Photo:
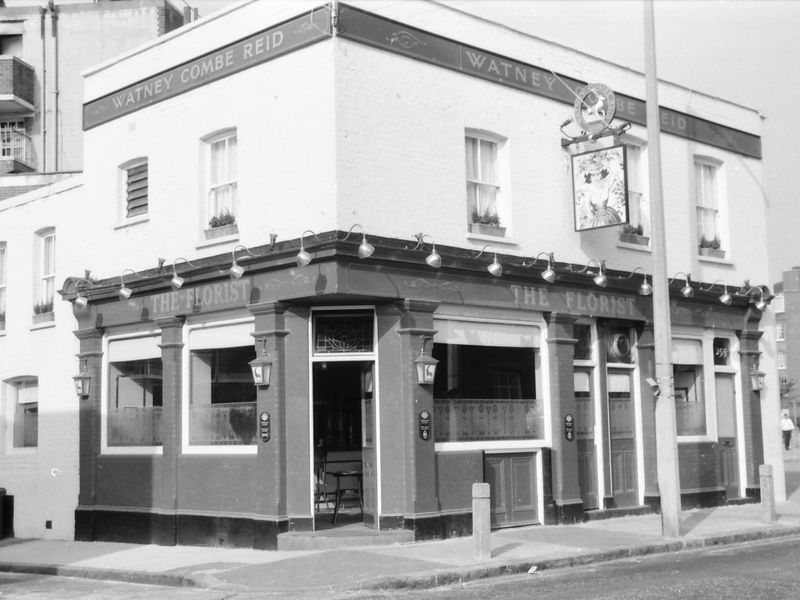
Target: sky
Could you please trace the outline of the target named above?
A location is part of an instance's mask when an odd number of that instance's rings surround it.
[[[800,74],[796,63],[800,56],[800,0],[654,0],[657,70],[658,78],[756,109],[762,113],[763,180],[768,210],[768,230],[770,265],[769,284],[780,280],[782,272],[800,264],[800,195],[796,191],[797,153],[792,142],[800,138]],[[571,47],[640,72],[644,71],[643,0],[439,0],[460,10],[496,19],[527,33]],[[230,4],[224,0],[184,0],[198,9],[201,17]]]

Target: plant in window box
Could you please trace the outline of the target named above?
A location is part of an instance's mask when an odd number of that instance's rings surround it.
[[[718,258],[725,258],[725,251],[721,249],[721,243],[718,235],[711,239],[709,239],[702,235],[699,244],[699,255],[708,256]]]
[[[227,210],[225,210],[217,215],[211,217],[209,221],[209,228],[205,230],[206,238],[212,238],[221,237],[238,233],[238,228],[236,224],[236,216]]]
[[[647,246],[649,244],[650,237],[643,234],[643,226],[639,224],[635,226],[630,224],[625,224],[622,229],[619,235],[619,241],[632,244]]]
[[[470,230],[472,233],[502,237],[505,236],[506,228],[501,226],[499,218],[495,212],[488,210],[480,212],[475,208],[473,208],[471,219]]]
[[[53,300],[36,303],[33,307],[33,322],[35,323],[51,321],[53,320]]]

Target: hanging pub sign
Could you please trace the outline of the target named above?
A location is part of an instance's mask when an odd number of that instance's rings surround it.
[[[626,164],[626,154],[624,145],[616,145],[573,155],[572,161],[573,193],[575,232],[623,224],[628,222],[628,206]]]
[[[614,118],[616,110],[616,100],[613,91],[603,84],[592,83],[585,86],[576,92],[573,108],[575,121],[583,130],[591,134],[600,133],[608,127]]]

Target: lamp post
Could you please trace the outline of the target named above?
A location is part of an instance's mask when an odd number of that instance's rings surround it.
[[[658,83],[656,71],[654,15],[653,0],[644,0],[645,75],[646,83],[646,110],[651,208],[651,237],[653,264],[653,310],[655,373],[660,393],[655,400],[657,475],[662,523],[662,536],[667,537],[680,537],[680,493],[674,391],[671,357],[671,320],[669,308],[669,288],[667,276],[666,246],[662,189],[660,141],[660,118],[658,100]]]

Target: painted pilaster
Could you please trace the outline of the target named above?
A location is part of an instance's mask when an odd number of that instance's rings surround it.
[[[256,318],[253,335],[256,355],[260,356],[264,347],[273,363],[269,386],[260,386],[257,391],[257,427],[261,427],[262,415],[269,417],[269,439],[263,439],[261,429],[257,432],[257,451],[256,478],[257,500],[256,513],[260,519],[255,534],[255,548],[272,549],[277,548],[277,534],[288,530],[288,520],[286,499],[287,485],[287,439],[285,387],[286,383],[286,358],[285,343],[288,332],[284,325],[285,306],[275,301],[247,306]]]
[[[644,462],[644,492],[645,504],[658,504],[659,498],[657,475],[656,453],[655,404],[658,400],[652,388],[647,382],[648,378],[656,379],[655,366],[655,348],[654,331],[652,322],[646,322],[639,334],[637,348],[637,358],[640,376],[639,398],[641,399],[642,423],[642,438]]]
[[[79,541],[92,541],[94,537],[94,522],[93,509],[95,502],[97,467],[97,459],[101,450],[101,391],[102,343],[103,330],[98,328],[88,328],[75,331],[74,334],[79,341],[78,359],[86,362],[86,368],[91,378],[90,396],[79,400],[79,474],[80,488],[75,520],[75,539]]]
[[[739,339],[740,367],[743,410],[743,419],[746,473],[746,493],[750,496],[757,496],[759,486],[759,466],[764,461],[763,448],[761,402],[760,393],[751,389],[750,372],[754,365],[758,365],[760,355],[759,342],[763,332],[751,329],[736,332]]]
[[[435,454],[433,431],[428,439],[422,440],[419,431],[420,412],[426,411],[433,418],[433,385],[418,384],[414,360],[420,353],[422,338],[434,336],[433,315],[439,303],[412,299],[407,299],[398,304],[401,311],[398,333],[400,340],[400,359],[397,363],[400,369],[400,388],[403,392],[400,398],[400,417],[395,428],[396,434],[400,439],[383,439],[381,449],[383,453],[395,451],[399,447],[403,447],[403,475],[405,487],[404,527],[414,531],[415,538],[441,537],[441,523],[438,517],[438,502],[436,494]],[[430,352],[431,341],[427,341]]]
[[[570,417],[574,420],[577,410],[574,386],[574,357],[577,340],[574,335],[575,316],[561,313],[551,313],[547,316],[548,326],[548,338],[552,437],[551,463],[552,493],[556,520],[561,523],[579,522],[583,520],[583,503],[581,498],[578,474],[578,458],[577,443],[575,437],[568,441],[565,436],[565,419]]]
[[[179,459],[181,452],[182,368],[183,331],[184,319],[180,317],[170,317],[155,321],[161,330],[161,337],[162,381],[162,413],[161,420],[162,442],[162,452],[160,474],[161,480],[155,500],[155,508],[160,509],[165,515],[156,532],[157,538],[156,543],[164,545],[173,545],[177,543],[177,529],[175,515],[178,508],[178,477]]]

